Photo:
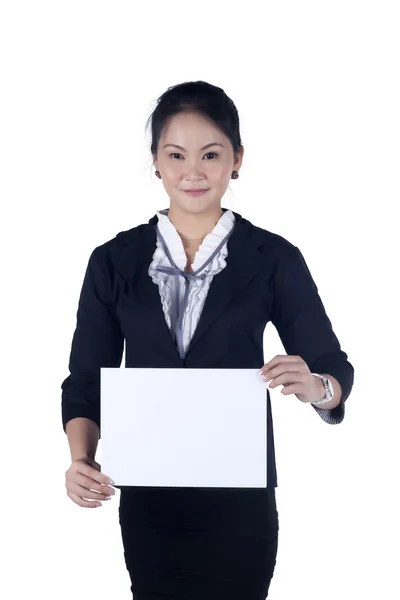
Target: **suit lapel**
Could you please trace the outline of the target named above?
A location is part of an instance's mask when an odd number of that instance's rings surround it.
[[[158,349],[162,348],[182,366],[184,362],[180,357],[175,342],[165,319],[158,287],[147,272],[156,247],[157,240],[155,228],[158,216],[154,215],[148,223],[118,235],[123,246],[115,258],[118,270],[132,288],[132,295],[140,305],[140,314],[149,319],[149,335],[153,336]],[[257,228],[239,214],[234,212],[236,219],[235,229],[228,241],[228,254],[226,258],[226,267],[219,273],[213,277],[199,321],[185,356],[185,360],[225,308],[230,304],[257,275],[261,268],[260,254],[257,249],[263,242]]]
[[[129,290],[129,297],[133,303],[131,309],[134,318],[142,319],[146,322],[148,334],[154,341],[154,345],[158,352],[165,353],[169,360],[173,359],[178,366],[182,366],[182,362],[165,318],[158,286],[154,283],[148,272],[156,246],[157,240],[154,225],[157,221],[156,215],[146,224],[142,224],[130,230],[122,232],[117,235],[118,246],[114,256],[114,260],[117,270],[126,282]]]
[[[244,289],[257,275],[261,268],[260,254],[257,250],[259,244],[255,243],[257,236],[252,236],[255,232],[251,224],[237,213],[233,213],[237,219],[234,231],[227,243],[228,252],[225,268],[213,277],[198,324],[188,348],[186,358],[218,318],[222,312]]]

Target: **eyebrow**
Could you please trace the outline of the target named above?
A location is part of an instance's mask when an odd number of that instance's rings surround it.
[[[221,148],[225,147],[221,144],[219,143],[209,143],[201,148],[201,150],[203,150],[216,145],[223,147]],[[179,145],[175,144],[167,144],[162,147],[165,148],[168,146],[173,146],[182,150],[185,150],[185,148]]]

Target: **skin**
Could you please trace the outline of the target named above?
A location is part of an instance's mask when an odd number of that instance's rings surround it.
[[[157,155],[153,157],[154,168],[160,172],[162,184],[170,200],[169,217],[181,237],[188,260],[187,269],[191,266],[196,252],[207,234],[211,232],[222,215],[221,201],[229,184],[233,170],[240,170],[244,152],[243,145],[239,153],[235,155],[230,140],[221,130],[197,113],[180,113],[170,118],[164,128],[158,146]],[[189,196],[184,190],[190,188],[206,188],[210,191],[198,197]],[[181,146],[184,150],[173,146],[163,147],[167,144],[175,144]],[[210,146],[202,151],[204,146],[212,143],[221,144]]]

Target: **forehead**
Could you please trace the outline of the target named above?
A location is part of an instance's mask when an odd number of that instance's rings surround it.
[[[161,136],[163,143],[175,143],[184,145],[184,143],[202,144],[213,141],[224,144],[224,140],[225,136],[219,128],[201,115],[194,113],[180,113],[169,118],[165,124]]]

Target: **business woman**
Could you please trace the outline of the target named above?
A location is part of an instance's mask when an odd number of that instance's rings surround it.
[[[127,367],[190,368],[257,368],[271,388],[282,385],[282,394],[295,396],[326,423],[337,424],[344,419],[344,404],[352,389],[354,371],[334,332],[301,251],[283,237],[256,226],[236,212],[221,207],[221,200],[231,179],[238,178],[243,156],[236,106],[222,89],[198,80],[170,87],[159,99],[151,117],[151,152],[156,175],[161,181],[169,198],[169,207],[159,211],[146,223],[118,233],[114,238],[95,248],[90,256],[81,291],[69,363],[70,374],[62,383],[62,422],[70,445],[72,463],[66,474],[67,496],[81,507],[97,507],[115,492],[107,474],[102,474],[94,456],[101,433],[100,414],[100,367],[120,367],[125,340]],[[279,523],[275,495],[277,479],[270,394],[266,383],[268,457],[267,487],[262,489],[120,487],[119,518],[126,566],[130,576],[133,598],[141,600],[178,598],[184,600],[260,600],[267,597],[277,557]],[[263,331],[270,320],[276,327],[287,354],[263,359]]]

